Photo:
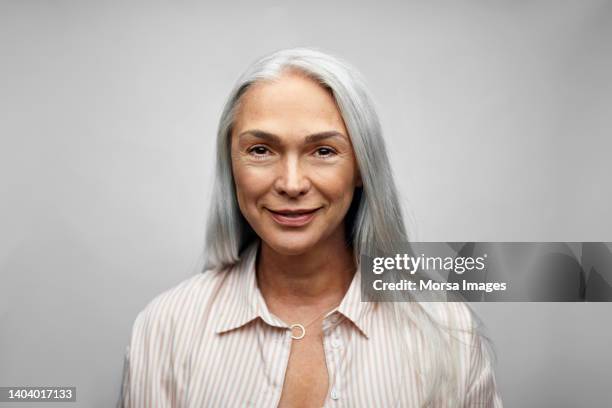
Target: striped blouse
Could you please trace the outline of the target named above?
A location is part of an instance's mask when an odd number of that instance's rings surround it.
[[[121,395],[118,402],[118,407],[276,407],[280,399],[292,341],[290,327],[269,311],[257,285],[255,263],[259,242],[249,247],[235,266],[219,271],[206,271],[186,280],[152,300],[136,318],[125,357]],[[423,338],[415,330],[409,345],[392,329],[394,321],[389,310],[376,303],[360,302],[360,272],[359,267],[350,286],[338,307],[326,314],[323,323],[323,344],[330,385],[323,407],[421,407],[424,390],[418,373],[428,355],[422,351]],[[480,336],[466,331],[464,345],[458,350],[461,407],[501,407],[490,358]],[[465,305],[458,303],[439,303],[446,316],[471,325],[471,315]],[[405,349],[415,357],[414,364],[406,365],[398,353]]]

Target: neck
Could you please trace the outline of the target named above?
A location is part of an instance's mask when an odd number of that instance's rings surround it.
[[[316,309],[328,308],[339,304],[351,283],[356,268],[352,248],[345,243],[343,233],[337,236],[320,243],[305,253],[294,255],[285,255],[279,253],[262,241],[257,263],[258,284],[263,296],[271,310],[275,309],[282,314],[282,309],[287,311],[293,309],[299,314],[311,312]]]

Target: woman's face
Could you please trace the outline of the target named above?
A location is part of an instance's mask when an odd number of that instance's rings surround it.
[[[352,200],[355,187],[361,184],[351,143],[341,115],[331,94],[313,80],[299,73],[285,71],[278,80],[254,83],[243,95],[240,108],[236,116],[231,137],[232,167],[240,210],[259,237],[276,252],[288,255],[302,254],[317,245],[324,245],[334,239],[344,240],[344,219]]]

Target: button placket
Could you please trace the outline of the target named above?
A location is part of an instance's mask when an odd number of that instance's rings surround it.
[[[292,340],[291,335],[291,331],[288,330],[279,332],[279,340],[280,346],[283,350],[283,369],[278,371],[278,376],[275,380],[271,389],[272,397],[273,401],[268,401],[268,404],[272,404],[273,406],[277,406],[280,401],[282,394],[283,387],[289,360],[290,356]]]
[[[341,350],[342,342],[339,334],[340,328],[336,325],[330,329],[327,337],[332,339],[328,341],[328,346],[327,348],[330,355],[330,360],[333,360],[333,375],[330,379],[331,383],[330,396],[331,400],[335,402],[339,400],[341,395],[340,390],[341,384],[341,380],[340,376],[341,372],[342,359]],[[334,323],[337,323],[339,317],[334,314],[333,319],[329,319]]]

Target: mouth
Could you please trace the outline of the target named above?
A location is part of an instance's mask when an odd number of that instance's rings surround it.
[[[305,225],[311,221],[315,216],[320,207],[319,208],[307,209],[285,209],[273,210],[266,208],[270,213],[272,218],[278,223],[284,226],[296,227]]]

